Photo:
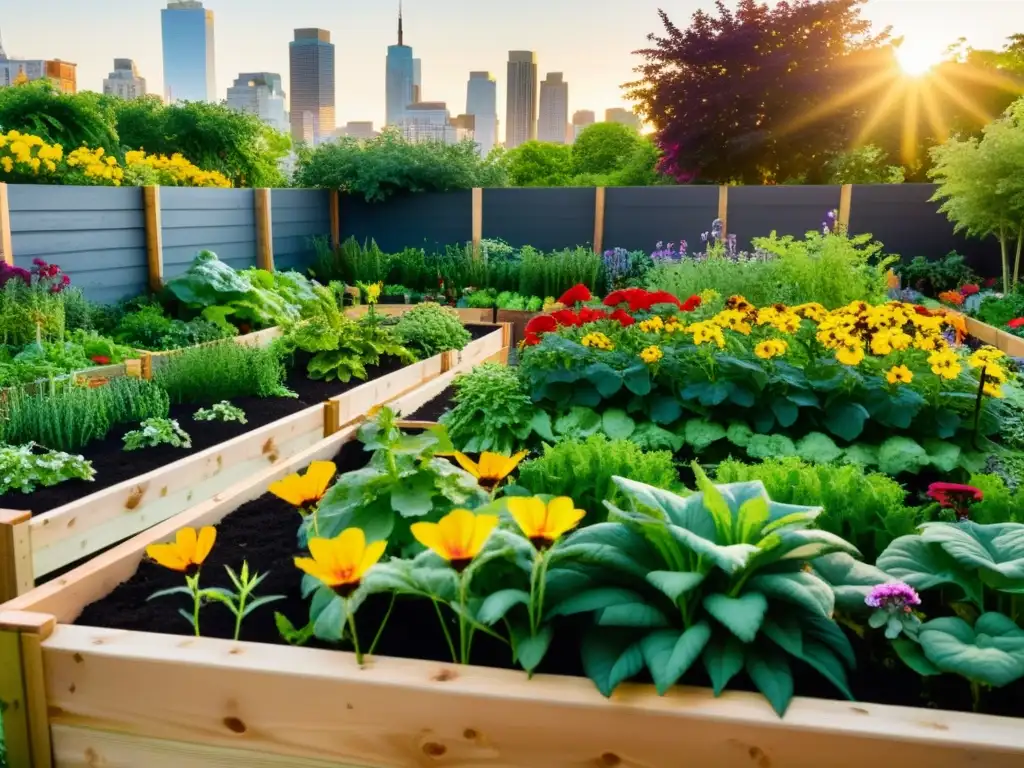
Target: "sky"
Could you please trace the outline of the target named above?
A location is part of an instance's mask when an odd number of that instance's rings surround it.
[[[563,72],[569,84],[570,110],[591,109],[601,114],[608,107],[628,106],[620,86],[631,79],[639,58],[631,53],[646,44],[646,33],[661,31],[656,9],[662,8],[682,27],[697,8],[713,9],[713,0],[404,0],[405,40],[423,62],[423,100],[445,101],[453,115],[464,112],[469,70],[488,70],[497,77],[499,118],[504,120],[506,52],[513,49],[537,51],[540,79],[548,72]],[[397,42],[397,0],[203,0],[215,14],[216,73],[219,99],[240,72],[265,71],[280,73],[288,84],[288,45],[295,27],[318,27],[330,30],[336,47],[337,125],[357,119],[383,123],[386,46]],[[0,0],[0,35],[10,58],[59,58],[77,63],[79,89],[99,91],[116,58],[134,58],[152,93],[163,94],[160,13],[167,0]],[[880,29],[889,25],[919,46],[941,49],[962,35],[977,48],[1000,48],[1005,36],[1024,29],[1024,0],[868,0],[864,14]]]

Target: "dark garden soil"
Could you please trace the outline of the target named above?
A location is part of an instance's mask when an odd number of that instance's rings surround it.
[[[252,570],[267,574],[258,595],[284,595],[284,599],[257,610],[245,620],[240,638],[244,641],[283,644],[276,627],[274,613],[281,612],[298,628],[308,621],[308,602],[301,597],[301,574],[294,566],[293,557],[302,553],[297,544],[298,515],[290,505],[268,494],[242,506],[219,524],[216,544],[203,569],[201,586],[231,588],[223,566],[238,570],[244,558]],[[867,642],[850,635],[857,655],[857,669],[849,672],[850,687],[857,700],[898,705],[964,711],[971,711],[970,684],[958,677],[921,678],[892,657],[879,632]],[[144,560],[135,574],[105,598],[86,607],[76,622],[82,625],[179,635],[191,635],[193,630],[177,610],[189,607],[187,597],[179,595],[147,601],[153,592],[182,585],[181,575]],[[425,601],[399,597],[375,651],[376,655],[444,662],[452,660],[431,603]],[[539,671],[544,673],[583,676],[579,650],[581,634],[588,620],[583,616],[577,620],[559,620],[553,644]],[[1024,685],[1019,684],[983,694],[981,712],[1008,716],[1021,715]],[[364,651],[377,632],[390,603],[387,596],[373,596],[360,608],[357,619]],[[234,630],[234,618],[225,607],[213,603],[202,608],[200,624],[203,636],[230,640]],[[507,648],[498,641],[479,633],[474,640],[472,662],[479,665],[513,669]],[[819,674],[792,659],[797,695],[831,699],[841,698]],[[335,459],[340,473],[363,467],[370,457],[355,440],[345,445]],[[683,684],[708,687],[711,683],[699,664],[684,677]],[[756,690],[742,674],[729,685],[731,690]],[[446,614],[453,637],[457,630],[454,618]],[[328,648],[333,646],[313,640],[309,647]]]
[[[404,414],[401,418],[413,421],[418,421],[437,422],[441,416],[453,407],[454,387],[449,386],[439,394],[423,405],[418,410],[406,416]]]

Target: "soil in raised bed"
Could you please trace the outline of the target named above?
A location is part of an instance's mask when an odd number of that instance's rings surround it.
[[[424,404],[414,412],[408,415],[403,415],[401,418],[412,421],[417,421],[438,422],[441,416],[453,407],[454,387],[449,386],[436,396]]]
[[[306,378],[304,364],[289,370],[285,385],[298,394],[298,398],[269,398],[247,397],[232,398],[231,402],[245,411],[248,423],[244,425],[236,422],[195,422],[193,417],[197,409],[210,403],[171,406],[170,414],[191,437],[192,447],[188,449],[161,446],[125,453],[123,449],[123,434],[137,427],[133,425],[120,425],[114,428],[107,437],[87,445],[80,453],[92,462],[96,473],[94,482],[71,480],[55,486],[40,488],[30,494],[15,492],[0,495],[0,508],[24,510],[37,514],[52,510],[137,476],[169,464],[286,417],[404,367],[398,360],[388,358],[378,366],[369,367],[367,380],[352,380],[348,383],[316,381]],[[470,325],[466,328],[476,340],[495,330],[494,326]]]
[[[217,541],[202,571],[201,585],[231,588],[223,566],[228,565],[237,570],[244,558],[251,569],[267,574],[258,595],[284,595],[284,599],[256,611],[245,620],[241,640],[283,645],[275,624],[274,612],[281,612],[298,628],[308,621],[308,602],[301,597],[301,574],[294,566],[293,557],[302,553],[297,544],[298,515],[291,506],[269,494],[240,507],[219,523]],[[923,679],[893,658],[879,632],[867,643],[851,636],[857,656],[858,668],[849,672],[849,683],[856,700],[898,705],[965,711],[971,711],[971,689],[964,679],[949,675]],[[182,576],[144,560],[135,574],[106,597],[86,607],[75,622],[82,625],[189,636],[193,630],[177,610],[189,607],[185,595],[146,600],[153,592],[181,585]],[[431,602],[403,597],[398,599],[376,649],[376,655],[444,662],[452,660]],[[539,670],[544,673],[583,676],[578,640],[589,618],[559,619],[553,644]],[[989,714],[1020,715],[1024,685],[1018,684],[984,693],[981,711]],[[376,595],[367,600],[359,610],[357,621],[364,651],[374,637],[390,602],[388,596]],[[791,658],[797,695],[833,699],[841,697],[819,674]],[[507,669],[515,668],[505,645],[479,632],[474,641],[472,663]],[[232,638],[235,619],[225,607],[213,603],[204,607],[199,620],[204,637]],[[370,457],[355,440],[343,446],[335,460],[341,473],[363,467]],[[683,678],[683,684],[709,687],[709,679],[699,663]],[[756,690],[742,673],[728,686],[732,690]],[[455,621],[448,615],[449,631],[456,632]],[[309,647],[334,647],[314,640]]]

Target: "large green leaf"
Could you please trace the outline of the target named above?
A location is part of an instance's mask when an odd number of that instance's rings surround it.
[[[744,646],[737,638],[730,634],[726,635],[717,634],[706,646],[702,655],[702,660],[710,678],[715,696],[719,696],[733,677],[742,670],[744,663]]]
[[[878,558],[876,565],[893,579],[903,581],[920,591],[947,584],[957,585],[962,591],[966,598],[981,606],[981,582],[961,563],[949,554],[937,543],[931,543],[919,535],[901,536],[891,543]]]
[[[547,652],[553,636],[553,630],[550,625],[542,625],[535,636],[527,633],[515,637],[515,650],[518,661],[524,670],[530,673],[540,664]]]
[[[650,417],[653,422],[660,425],[665,425],[670,424],[678,420],[682,414],[682,408],[678,401],[674,397],[667,395],[657,395],[650,399],[649,408]]]
[[[671,600],[675,602],[684,594],[689,592],[704,581],[706,574],[691,572],[659,571],[652,571],[646,575],[647,581],[657,588]]]
[[[944,551],[968,569],[976,569],[999,576],[1001,582],[999,587],[1011,586],[1024,589],[1024,524],[1004,523],[982,525],[969,521],[957,524],[941,523],[927,523],[921,527],[921,538],[927,542],[941,546]]]
[[[643,597],[633,590],[617,587],[600,587],[582,592],[571,596],[546,612],[549,617],[563,616],[602,610],[611,606],[624,605],[644,605]]]
[[[510,609],[519,604],[528,605],[530,601],[530,594],[521,589],[505,589],[493,593],[484,600],[477,612],[477,619],[480,623],[490,626],[503,619]]]
[[[633,432],[636,425],[634,420],[622,409],[610,409],[605,411],[602,417],[602,427],[603,431],[610,439],[617,440],[623,440],[628,439]]]
[[[763,633],[787,653],[802,660],[820,673],[849,699],[854,698],[849,688],[846,672],[841,661],[829,646],[816,640],[812,634],[808,637],[804,637],[800,620],[793,616],[780,616],[773,619],[766,620],[762,628]]]
[[[927,622],[920,627],[918,638],[927,659],[943,671],[961,675],[971,680],[999,688],[1024,678],[1024,631],[1005,615],[997,613],[985,613],[979,617],[973,628],[962,619],[955,617],[944,617]]]
[[[652,385],[650,374],[650,370],[646,364],[639,363],[623,371],[622,376],[622,380],[626,388],[635,395],[646,396],[651,393]]]
[[[620,683],[640,672],[644,665],[644,659],[641,648],[641,644],[634,630],[601,628],[586,633],[581,644],[581,655],[585,673],[595,684],[598,689],[604,696],[609,697]]]
[[[622,375],[605,363],[592,363],[583,371],[583,375],[595,388],[602,398],[609,398],[616,394],[622,387],[623,383]]]
[[[869,417],[868,411],[861,404],[848,401],[840,400],[828,405],[825,416],[825,425],[830,432],[848,441],[854,441],[863,431],[865,423]]]
[[[668,529],[675,541],[699,556],[707,558],[719,568],[728,574],[734,574],[746,567],[749,561],[761,551],[758,547],[748,544],[740,544],[721,546],[686,529],[675,525],[669,525]]]
[[[684,631],[676,630],[660,630],[647,635],[641,642],[641,648],[646,665],[652,676],[659,695],[664,695],[686,672],[699,657],[707,644],[711,636],[711,629],[708,623],[701,620]]]
[[[749,587],[766,595],[800,605],[810,611],[828,618],[832,616],[835,604],[833,589],[824,581],[812,573],[797,571],[792,573],[764,574],[755,576],[748,581]]]
[[[836,608],[848,612],[865,612],[869,610],[864,601],[874,586],[892,581],[892,577],[877,567],[864,563],[845,553],[839,552],[815,558],[811,563],[812,569],[831,586],[834,594]]]
[[[928,659],[919,643],[904,637],[897,637],[891,641],[891,646],[898,656],[908,667],[921,676],[934,676],[942,674],[942,670]]]
[[[791,426],[796,422],[799,415],[799,410],[797,405],[790,399],[784,396],[778,396],[771,402],[771,408],[780,426],[787,428]]]
[[[391,508],[404,517],[421,517],[427,515],[433,508],[432,497],[434,493],[434,477],[424,472],[404,480],[393,488],[391,492]]]
[[[768,522],[770,517],[769,504],[765,496],[759,496],[745,500],[740,506],[734,525],[733,540],[740,543],[756,543],[760,538],[761,531]]]
[[[667,627],[670,623],[664,614],[656,607],[640,602],[617,604],[603,609],[599,614],[597,622],[600,626],[635,627]]]
[[[731,597],[721,594],[710,594],[703,599],[702,605],[708,613],[744,643],[752,643],[762,625],[768,606],[767,598],[761,592],[748,592],[738,597]]]
[[[780,717],[784,716],[794,692],[794,683],[791,668],[784,654],[770,646],[752,646],[746,649],[745,660],[745,669],[758,690],[764,695]]]

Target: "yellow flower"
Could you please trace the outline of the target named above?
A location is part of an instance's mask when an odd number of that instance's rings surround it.
[[[510,514],[526,537],[539,549],[547,548],[567,532],[576,527],[586,514],[584,510],[576,509],[573,500],[568,497],[556,497],[546,504],[543,500],[537,497],[510,497],[507,502]]]
[[[657,346],[652,345],[644,349],[640,353],[640,357],[646,364],[654,364],[660,361],[664,357],[662,350]]]
[[[0,159],[0,165],[2,165],[4,172],[11,173],[13,169],[13,162],[11,158],[6,156]]]
[[[889,332],[884,330],[875,333],[871,340],[871,349],[872,353],[879,356],[883,356],[892,352],[893,348],[891,344],[891,337]]]
[[[814,302],[810,302],[792,308],[792,311],[803,317],[811,320],[814,322],[819,323],[827,316],[828,312],[821,304]]]
[[[997,398],[1002,398],[1004,395],[1002,388],[999,384],[986,381],[983,385],[982,390],[985,395]]]
[[[991,346],[983,346],[974,352],[968,359],[968,364],[973,368],[978,368],[985,367],[1004,357],[1005,353]]]
[[[886,377],[889,384],[901,384],[910,383],[913,378],[913,373],[903,364],[898,366],[894,366],[887,372]]]
[[[707,343],[715,343],[720,349],[725,346],[724,334],[720,327],[710,322],[698,322],[689,327],[688,331],[693,333],[693,340],[696,345],[701,345]]]
[[[386,541],[380,541],[367,545],[364,531],[360,528],[349,528],[333,539],[311,538],[308,543],[309,550],[312,557],[296,557],[293,562],[297,568],[310,575],[343,596],[347,596],[356,589],[366,572],[378,562],[383,555],[386,548]]]
[[[174,543],[152,544],[146,547],[146,555],[163,567],[188,574],[194,573],[200,568],[213,548],[216,538],[216,528],[207,525],[197,532],[195,528],[185,528],[178,530]]]
[[[313,506],[319,503],[323,497],[336,471],[336,465],[330,461],[313,461],[307,469],[305,475],[293,474],[271,484],[268,489],[270,493],[299,508],[305,508]]]
[[[914,336],[913,346],[917,349],[924,351],[935,351],[945,348],[945,341],[941,337],[932,335],[926,335],[919,333]]]
[[[415,523],[409,528],[417,541],[451,564],[457,570],[463,570],[480,553],[499,521],[498,515],[481,514],[477,515],[465,509],[455,509],[436,523],[424,522]]]
[[[581,341],[582,345],[586,347],[591,347],[608,351],[614,350],[614,346],[610,339],[605,334],[598,332],[594,332],[584,336]]]
[[[850,339],[837,347],[836,356],[837,360],[842,364],[849,366],[856,366],[860,364],[865,356],[864,346],[858,341]]]
[[[664,329],[665,325],[661,318],[656,316],[646,320],[642,321],[637,325],[641,331],[647,333],[658,333]]]
[[[947,349],[933,352],[928,359],[932,372],[937,375],[948,380],[956,379],[960,375],[962,368],[955,353]]]
[[[367,302],[369,304],[376,304],[381,294],[383,286],[383,282],[375,282],[377,283],[370,284],[366,286]]]
[[[904,351],[910,347],[914,340],[910,335],[900,330],[894,330],[890,332],[889,339],[889,343],[894,351]]]
[[[788,351],[788,343],[780,339],[771,339],[760,342],[755,348],[754,352],[756,356],[762,359],[767,360],[783,355]]]
[[[460,452],[455,452],[454,456],[460,465],[477,479],[479,485],[488,490],[493,490],[510,474],[515,470],[518,465],[529,452],[524,450],[510,457],[491,452],[484,452],[480,455],[479,462],[474,462],[467,456]]]
[[[745,335],[749,335],[751,331],[751,326],[746,320],[748,314],[738,310],[732,309],[726,309],[716,315],[710,321],[723,328],[727,328]]]

